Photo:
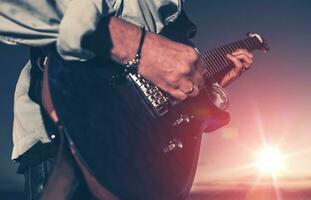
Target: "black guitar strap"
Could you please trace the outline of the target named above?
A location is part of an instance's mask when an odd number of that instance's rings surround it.
[[[167,25],[162,29],[161,34],[172,40],[177,41],[175,42],[185,43],[191,46],[194,46],[193,42],[190,40],[196,35],[197,31],[197,28],[195,24],[190,20],[184,11],[181,12],[181,13],[175,21]]]

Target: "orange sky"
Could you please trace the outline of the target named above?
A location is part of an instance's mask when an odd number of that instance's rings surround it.
[[[231,123],[227,126],[213,133],[206,134],[203,139],[201,151],[200,161],[195,183],[197,184],[208,183],[212,181],[216,181],[228,184],[222,180],[230,181],[237,184],[252,184],[259,174],[258,168],[248,166],[257,160],[255,153],[261,150],[265,144],[278,147],[284,156],[284,169],[279,173],[278,178],[280,185],[292,185],[300,187],[311,186],[310,178],[304,177],[311,177],[311,134],[309,134],[311,121],[311,96],[304,87],[301,87],[300,82],[288,82],[287,80],[281,79],[275,71],[269,72],[275,75],[275,79],[266,79],[264,73],[260,71],[259,66],[255,65],[253,69],[239,81],[229,88],[229,92],[231,96],[231,105],[230,110],[232,117]],[[285,64],[268,63],[274,67],[278,65]]]
[[[213,133],[207,134],[203,138],[199,165],[195,182],[195,187],[201,184],[206,186],[210,183],[221,183],[225,188],[228,182],[236,184],[253,184],[260,172],[256,167],[250,168],[245,167],[256,161],[256,157],[253,152],[259,151],[264,145],[264,141],[269,145],[278,145],[281,152],[288,157],[285,160],[284,169],[277,179],[282,187],[293,185],[299,187],[306,186],[311,188],[310,178],[311,174],[311,136],[310,132],[311,118],[311,54],[311,28],[310,24],[311,14],[311,2],[307,0],[294,1],[284,0],[264,1],[260,0],[248,1],[244,0],[236,1],[224,1],[209,0],[202,2],[199,7],[192,1],[185,1],[190,17],[197,25],[199,30],[195,41],[199,49],[205,49],[217,46],[243,38],[245,33],[249,31],[257,31],[265,36],[272,49],[266,54],[259,52],[255,52],[253,68],[248,71],[236,82],[228,88],[231,104],[229,108],[232,119],[229,125]],[[265,184],[270,183],[263,180]]]

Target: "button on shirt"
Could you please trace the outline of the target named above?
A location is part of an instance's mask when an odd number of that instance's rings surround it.
[[[38,47],[56,43],[57,51],[63,59],[68,60],[84,61],[92,58],[96,56],[93,51],[82,46],[84,37],[95,31],[101,18],[111,15],[121,18],[136,25],[144,25],[148,31],[159,33],[166,24],[175,20],[181,12],[183,0],[52,0],[48,1],[30,0],[0,0],[0,41],[8,44]],[[23,69],[20,76],[16,87],[14,103],[13,148],[12,159],[15,159],[24,153],[32,146],[39,141],[46,143],[51,141],[44,128],[39,106],[30,99],[28,95],[30,80],[30,74],[31,64],[27,63]]]

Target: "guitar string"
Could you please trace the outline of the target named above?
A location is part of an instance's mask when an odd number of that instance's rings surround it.
[[[215,77],[214,77],[216,73],[218,73],[228,67],[231,63],[223,54],[226,53],[231,53],[237,49],[240,48],[244,48],[248,50],[248,51],[252,51],[260,47],[259,46],[253,37],[251,37],[244,40],[241,40],[227,45],[222,47],[209,50],[210,51],[200,52],[198,50],[198,53],[201,57],[206,65],[203,74],[208,80],[212,82],[216,82]],[[212,68],[214,67],[209,67],[210,65],[214,66],[216,69]]]

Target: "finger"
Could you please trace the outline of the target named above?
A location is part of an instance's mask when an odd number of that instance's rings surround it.
[[[243,66],[242,67],[246,69],[249,69],[253,62],[253,59],[245,54],[239,54],[235,56],[238,60],[239,59]]]
[[[233,56],[229,54],[227,54],[228,59],[233,62],[233,63],[236,69],[237,68],[242,68],[243,66],[242,62],[235,56]]]
[[[193,97],[198,95],[199,93],[199,87],[190,80],[183,80],[180,82],[180,86],[179,90],[181,91],[188,96],[189,96]]]
[[[223,78],[220,82],[220,85],[224,87],[228,85],[238,78],[239,77],[241,76],[242,72],[243,72],[241,68],[234,68],[230,70]]]
[[[202,58],[200,58],[195,64],[195,70],[189,77],[192,82],[200,88],[204,87],[205,79],[204,75],[206,72],[206,65]]]
[[[200,91],[199,87],[197,85],[193,85],[193,90],[189,93],[186,94],[190,97],[194,97],[198,95]]]
[[[182,91],[183,93],[187,94],[193,91],[194,89],[194,83],[188,79],[182,79],[179,81],[179,85],[178,89]]]
[[[251,58],[253,58],[253,54],[248,51],[249,50],[243,49],[238,49],[236,50],[231,54],[235,56],[236,55],[241,54],[245,54]]]
[[[156,86],[160,88],[164,91],[166,92],[173,97],[179,100],[185,100],[187,98],[187,94],[186,94],[178,89],[178,85],[177,87],[173,87],[170,85],[166,83],[161,82],[163,83],[161,84],[156,84]]]
[[[177,89],[177,90],[176,89],[168,91],[169,94],[177,99],[182,101],[186,99],[188,97],[187,93],[186,95],[183,91]]]
[[[197,72],[194,72],[190,78],[190,79],[194,85],[198,86],[200,88],[204,87],[205,80],[203,74],[201,72],[195,71]]]
[[[229,54],[229,55],[226,56],[233,62],[234,66],[235,67],[231,70],[230,71],[227,75],[229,76],[227,77],[231,77],[228,79],[233,79],[233,77],[238,77],[242,74],[243,70],[243,63],[236,57]]]

